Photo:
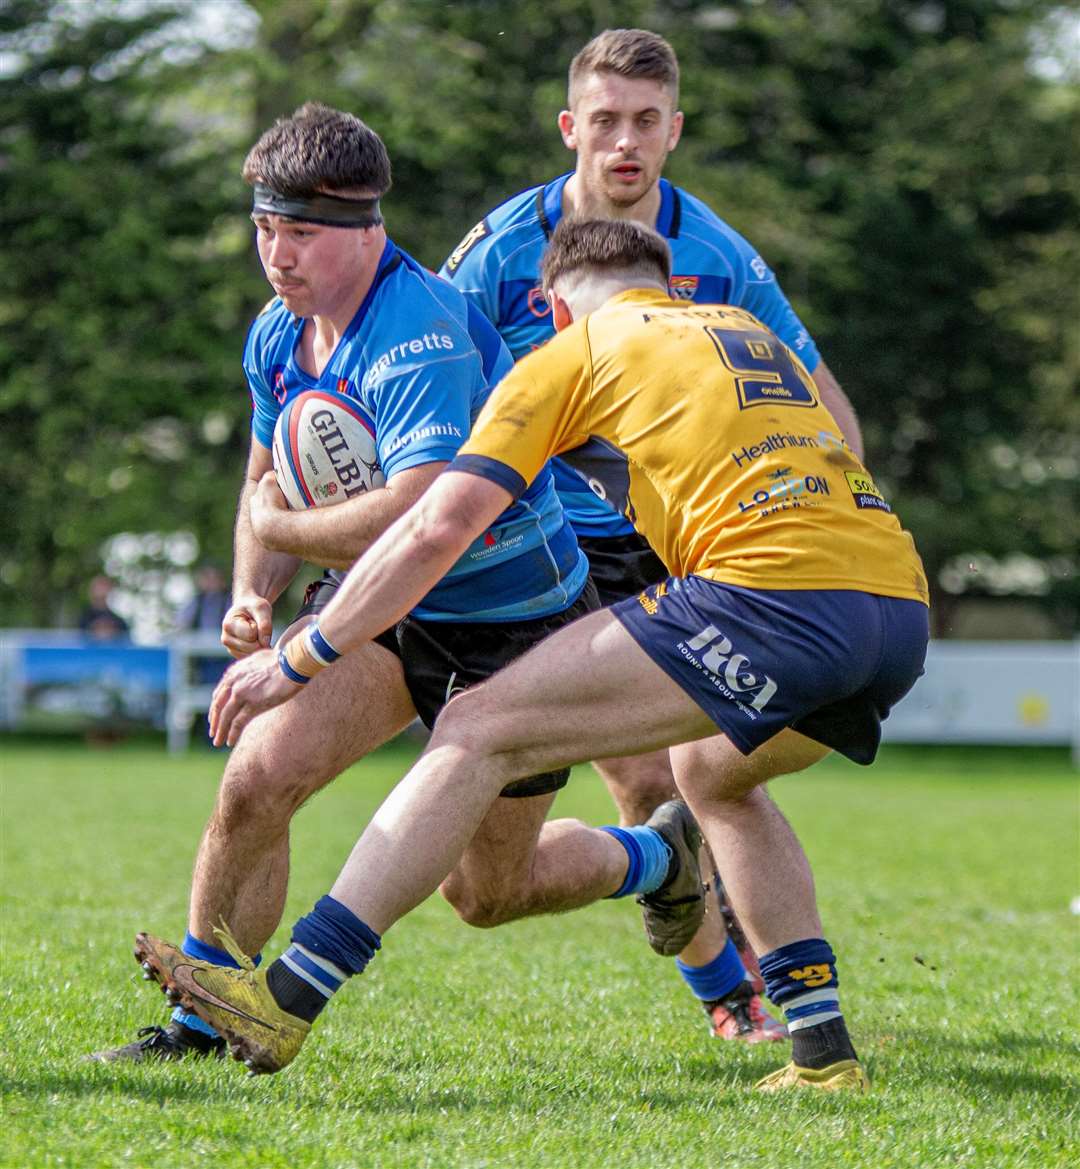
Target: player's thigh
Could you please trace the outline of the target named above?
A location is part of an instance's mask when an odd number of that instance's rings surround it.
[[[521,775],[595,758],[637,754],[709,734],[716,729],[692,698],[659,668],[609,612],[599,610],[558,631],[484,683],[453,699],[436,724],[434,741],[463,740],[481,752],[514,754]]]
[[[401,664],[395,655],[375,643],[368,643],[337,661],[333,669],[320,672],[293,699],[258,716],[246,729],[233,753],[229,768],[254,772],[266,782],[277,780],[304,789],[296,793],[304,799],[353,763],[400,732],[416,715],[405,684]],[[294,635],[306,622],[289,629]]]
[[[719,733],[702,740],[673,747],[670,752],[676,783],[689,802],[722,800],[736,801],[746,797],[753,789],[774,778],[804,770],[831,752],[829,748],[790,729],[784,729],[749,754],[743,754],[727,736]]]

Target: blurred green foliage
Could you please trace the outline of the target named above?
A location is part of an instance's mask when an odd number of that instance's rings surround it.
[[[1077,479],[1080,468],[1080,173],[1073,157],[1080,132],[1076,10],[1040,0],[734,0],[728,3],[499,0],[218,0],[216,29],[200,29],[198,0],[130,5],[11,0],[0,7],[0,219],[7,258],[0,271],[0,484],[7,502],[0,541],[0,606],[6,623],[51,623],[58,603],[98,568],[101,540],[117,531],[192,529],[207,552],[227,559],[235,493],[246,446],[248,402],[238,361],[245,327],[266,295],[251,249],[239,165],[249,144],[277,116],[312,98],[358,112],[387,139],[396,183],[383,205],[396,240],[434,268],[479,216],[504,197],[572,166],[555,129],[569,58],[598,29],[618,24],[650,27],[670,38],[681,58],[686,133],[667,170],[751,239],[772,265],[861,414],[871,467],[917,539],[933,581],[980,591],[956,566],[970,555],[1028,557],[1024,588],[1040,595],[1062,632],[1075,625],[1080,599]],[[938,590],[938,631],[947,626],[949,596]]]

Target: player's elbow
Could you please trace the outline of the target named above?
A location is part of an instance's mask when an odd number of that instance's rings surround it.
[[[411,542],[414,546],[414,552],[422,558],[442,561],[447,559],[454,560],[464,552],[473,536],[462,516],[443,509],[435,509],[421,505],[414,510],[410,533]]]

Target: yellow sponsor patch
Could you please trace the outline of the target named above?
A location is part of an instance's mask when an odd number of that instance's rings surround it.
[[[862,508],[869,508],[891,512],[891,508],[868,474],[862,471],[845,471],[844,475],[857,507]]]

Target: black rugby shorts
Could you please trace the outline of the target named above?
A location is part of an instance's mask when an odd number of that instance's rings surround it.
[[[482,623],[428,621],[408,616],[373,640],[402,661],[406,685],[421,721],[431,730],[440,711],[454,695],[486,679],[563,626],[601,607],[594,584],[589,580],[575,603],[558,614],[526,621]],[[569,767],[516,781],[502,790],[501,796],[515,798],[547,794],[561,789],[569,779]],[[302,603],[293,620],[319,613],[330,603],[344,575],[331,571],[308,586]]]

